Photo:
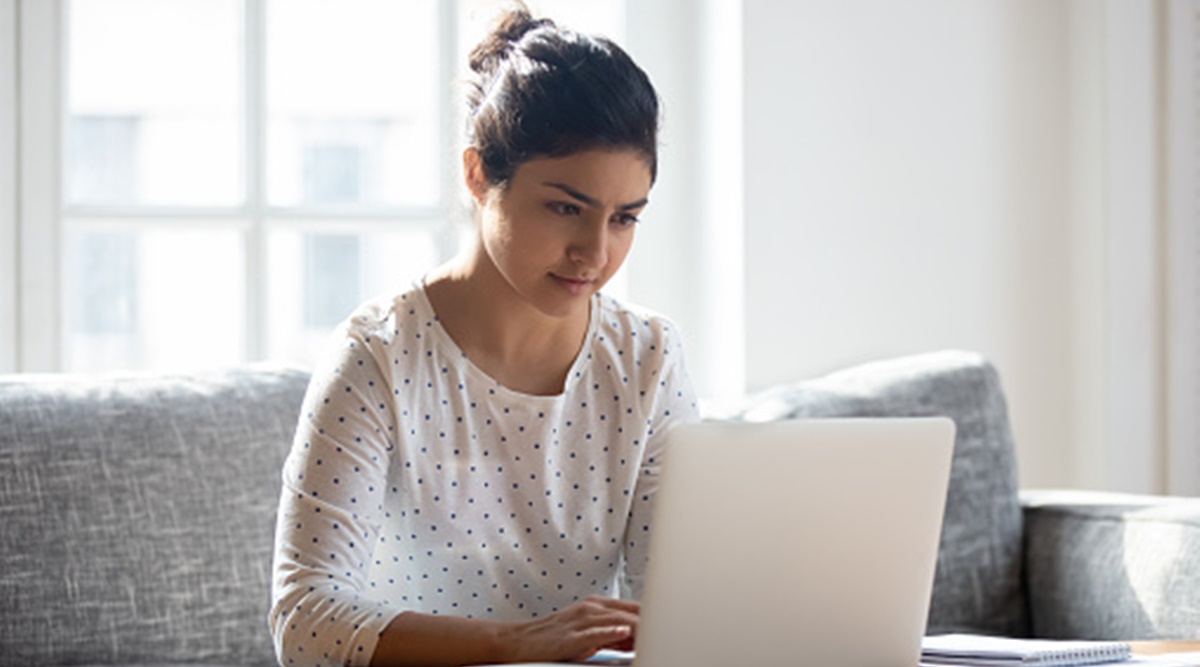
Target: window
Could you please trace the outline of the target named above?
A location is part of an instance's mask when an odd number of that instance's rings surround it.
[[[444,86],[442,6],[434,0],[360,0],[333,2],[313,0],[72,0],[64,4],[64,141],[62,229],[62,364],[68,371],[236,364],[258,356],[309,364],[321,339],[369,293],[404,285],[445,256],[434,237],[449,225],[448,179],[442,174],[450,127],[439,121],[450,100]],[[409,237],[408,251],[395,258],[370,256],[359,249],[398,235]],[[385,262],[389,270],[363,265],[370,260]]]
[[[440,0],[57,0],[41,3],[0,0],[0,67],[14,90],[0,89],[0,148],[20,137],[22,152],[33,159],[0,163],[0,195],[16,190],[17,182],[33,206],[0,210],[0,239],[15,261],[0,268],[5,283],[22,287],[0,294],[1,313],[21,322],[0,339],[10,369],[88,371],[236,365],[261,358],[311,365],[333,326],[365,298],[404,287],[456,251],[464,215],[455,184],[459,104],[452,85],[465,39],[475,39],[497,4]],[[572,27],[623,38],[624,3],[556,1],[530,4]],[[20,53],[4,36],[20,32]],[[14,120],[18,106],[24,113],[20,129]]]

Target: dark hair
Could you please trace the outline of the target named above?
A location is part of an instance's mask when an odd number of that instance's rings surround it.
[[[604,148],[637,150],[646,158],[653,182],[657,164],[658,97],[648,77],[619,46],[607,39],[579,34],[559,27],[549,19],[535,19],[523,8],[507,12],[494,30],[470,52],[469,64],[473,74],[467,96],[469,110],[467,140],[480,153],[485,177],[494,185],[506,184],[520,164],[535,157],[560,157],[584,150]]]

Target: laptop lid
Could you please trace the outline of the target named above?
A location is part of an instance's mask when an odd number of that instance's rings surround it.
[[[761,424],[706,423],[677,427],[668,436],[639,625],[635,666],[643,667],[834,664],[844,667],[916,666],[928,613],[954,441],[955,424],[946,418],[781,421]]]

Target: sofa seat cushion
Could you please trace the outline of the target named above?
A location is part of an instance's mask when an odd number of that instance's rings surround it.
[[[63,665],[59,667],[245,667],[244,665],[229,663],[190,663],[186,662],[182,663],[166,662],[136,662],[132,663],[102,664],[98,663],[83,665]]]
[[[34,667],[46,665],[192,663],[268,666],[276,663],[267,627],[274,520],[281,483],[280,472],[296,423],[307,376],[298,370],[243,369],[188,377],[141,376],[94,378],[54,376],[12,376],[0,378],[0,545],[0,598],[6,606],[0,620],[0,662]]]
[[[977,353],[946,351],[862,365],[815,379],[775,388],[754,397],[727,417],[747,421],[836,417],[896,417],[947,416],[956,423],[957,434],[928,626],[928,633],[959,631],[1023,636],[1029,631],[1028,612],[1022,586],[1022,515],[1018,497],[1016,463],[1004,396],[997,371]]]
[[[1162,640],[1195,638],[1200,630],[1200,499],[1077,491],[1027,491],[1021,495],[1025,506],[1026,566],[1033,633],[1037,636],[1065,638]]]

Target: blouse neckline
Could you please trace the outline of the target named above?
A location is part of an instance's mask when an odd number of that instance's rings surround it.
[[[532,394],[507,387],[473,363],[453,339],[443,326],[427,294],[423,277],[414,284],[414,291],[420,308],[428,318],[429,328],[437,344],[442,348],[444,353],[469,375],[481,382],[497,394],[503,394],[524,402],[531,402],[551,404],[560,402],[570,393],[576,383],[583,375],[583,371],[589,361],[591,343],[594,339],[602,316],[598,311],[601,305],[599,294],[594,294],[589,301],[589,323],[581,346],[569,369],[561,393],[548,395]]]

